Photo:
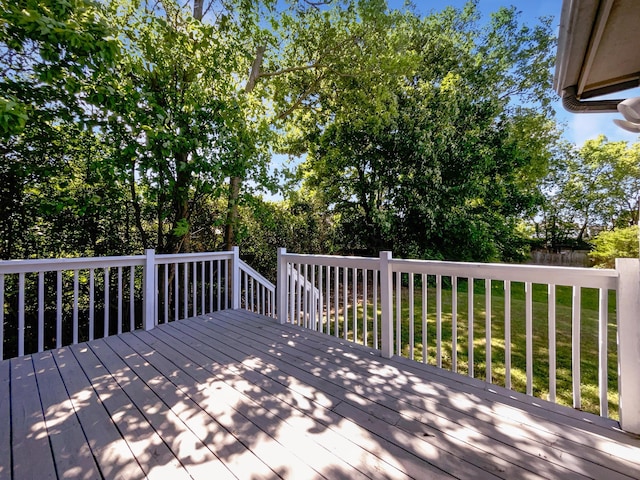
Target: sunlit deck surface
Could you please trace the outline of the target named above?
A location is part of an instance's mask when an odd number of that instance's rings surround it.
[[[640,477],[640,440],[618,430],[617,423],[527,397],[468,378],[399,358],[382,359],[372,350],[243,311],[226,311],[160,326],[149,332],[139,331],[0,363],[0,479],[73,478],[253,479],[372,478],[584,478],[607,479]]]

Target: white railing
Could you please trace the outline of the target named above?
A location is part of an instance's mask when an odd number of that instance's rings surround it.
[[[609,417],[609,403],[619,404],[624,429],[640,431],[640,390],[635,379],[640,363],[640,337],[639,314],[640,281],[636,280],[640,262],[632,259],[619,260],[616,269],[604,270],[579,268],[447,262],[393,259],[390,252],[382,252],[379,258],[323,256],[291,254],[280,248],[278,256],[278,294],[279,321],[300,325],[378,349],[383,356],[399,355],[520,391],[529,395],[545,395],[550,401],[567,403],[578,409],[583,408],[583,397],[593,401],[600,415]],[[319,302],[308,302],[297,285],[309,285],[319,292]],[[581,370],[581,363],[592,351],[597,359],[595,373]],[[616,334],[620,340],[617,349],[608,345],[616,340]],[[291,274],[293,265],[297,273]]]
[[[156,324],[169,322],[229,308],[243,308],[269,316],[275,316],[275,286],[239,258],[237,246],[233,251],[166,255],[147,250],[144,255],[119,257],[79,258],[0,261],[0,359],[13,357],[139,329],[152,329]]]
[[[290,314],[291,322],[308,328],[317,329],[317,319],[316,314],[320,309],[320,304],[322,297],[319,289],[315,287],[313,277],[310,282],[307,279],[308,272],[305,270],[304,274],[300,272],[292,265],[288,263],[287,267],[288,277],[287,287],[292,297],[297,300],[297,304],[291,301],[290,308]],[[302,268],[307,268],[306,264]]]
[[[243,308],[270,317],[275,317],[275,298],[276,288],[272,283],[243,261],[239,259],[239,276],[242,294],[239,299],[240,303],[237,308]]]
[[[155,255],[153,261],[155,268],[155,282],[158,294],[153,296],[157,299],[154,308],[159,323],[166,323],[232,307],[233,298],[230,272],[234,259],[234,251],[219,252],[191,253],[181,254],[163,254]]]

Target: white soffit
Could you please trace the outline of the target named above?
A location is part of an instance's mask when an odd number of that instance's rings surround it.
[[[574,87],[577,98],[585,99],[634,87],[640,85],[640,0],[564,0],[562,9],[554,83],[555,90],[561,95],[567,88]]]

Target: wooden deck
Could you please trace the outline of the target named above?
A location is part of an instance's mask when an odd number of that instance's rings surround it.
[[[404,478],[592,478],[599,479],[640,478],[640,440],[617,430],[617,423],[534,399],[441,370],[399,358],[384,361],[372,350],[242,311],[225,311],[80,345],[0,362],[0,479],[101,478],[225,479]]]

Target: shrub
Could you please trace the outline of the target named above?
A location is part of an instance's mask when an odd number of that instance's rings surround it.
[[[603,231],[593,240],[594,248],[590,255],[594,259],[596,268],[613,268],[615,263],[615,258],[638,258],[639,254],[639,248],[638,225],[609,231]]]

